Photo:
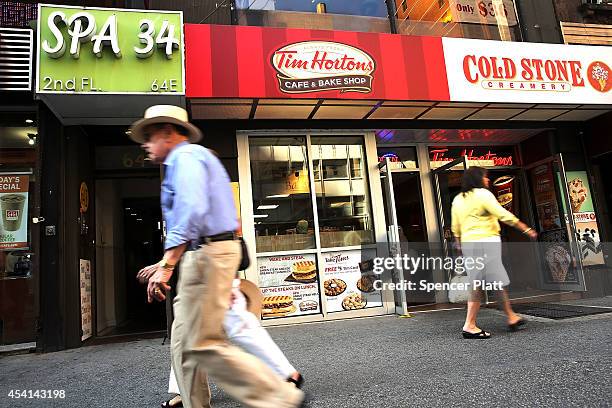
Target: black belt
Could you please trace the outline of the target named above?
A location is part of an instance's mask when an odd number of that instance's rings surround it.
[[[200,237],[197,241],[192,242],[188,250],[196,250],[199,246],[208,244],[212,242],[227,241],[232,241],[237,239],[237,235],[233,232],[225,232],[209,236],[204,236]]]

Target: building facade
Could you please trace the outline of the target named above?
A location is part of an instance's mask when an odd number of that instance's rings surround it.
[[[454,271],[433,266],[413,274],[396,270],[374,275],[374,259],[423,251],[450,256],[450,202],[457,191],[462,167],[476,164],[488,167],[500,201],[538,229],[542,243],[576,262],[560,268],[547,261],[545,252],[527,249],[520,234],[503,230],[503,240],[515,243],[524,256],[509,254],[505,259],[512,281],[511,296],[518,301],[551,301],[609,295],[612,290],[604,245],[610,237],[604,155],[600,155],[612,104],[607,77],[612,58],[606,47],[568,45],[559,18],[570,10],[553,1],[372,0],[328,2],[255,0],[211,2],[101,1],[83,2],[90,8],[42,7],[37,10],[37,66],[32,77],[36,100],[26,95],[36,114],[37,161],[28,167],[40,171],[40,184],[30,186],[30,201],[40,203],[28,215],[28,249],[32,265],[29,280],[35,289],[26,303],[33,316],[30,335],[16,335],[14,323],[5,324],[3,344],[35,342],[40,351],[76,347],[101,337],[166,330],[168,305],[148,305],[135,276],[138,269],[159,260],[164,227],[159,208],[160,169],[146,161],[142,151],[125,134],[129,125],[151,104],[170,103],[184,106],[205,135],[202,144],[216,151],[229,172],[253,263],[243,276],[259,284],[265,296],[288,295],[292,306],[285,310],[267,309],[263,317],[265,324],[282,324],[398,313],[424,308],[451,307],[448,290],[380,290],[375,282],[425,281],[436,285],[451,281]],[[97,30],[74,40],[63,29],[79,20],[82,34],[93,20]],[[571,207],[573,184],[585,186],[589,200]],[[18,311],[13,300],[2,318]],[[115,45],[112,27],[118,27]]]

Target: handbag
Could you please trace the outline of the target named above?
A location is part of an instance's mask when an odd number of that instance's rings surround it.
[[[470,291],[469,289],[449,289],[448,292],[449,303],[467,303],[469,299]],[[451,284],[464,284],[467,288],[470,281],[468,275],[457,274],[452,277],[450,281]]]
[[[247,246],[246,243],[242,237],[239,237],[239,239],[241,247],[241,260],[239,265],[238,270],[246,270],[250,265],[250,259]]]

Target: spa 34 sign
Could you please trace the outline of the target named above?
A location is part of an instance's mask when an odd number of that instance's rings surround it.
[[[337,42],[321,41],[305,41],[287,45],[275,51],[272,57],[272,64],[277,72],[280,90],[285,93],[305,93],[329,90],[339,90],[343,92],[353,92],[370,93],[372,89],[372,74],[375,69],[375,63],[372,57],[358,48]]]
[[[107,93],[122,94],[163,93],[184,94],[184,73],[182,13],[173,11],[129,10],[39,5],[37,39],[38,57],[36,85],[37,93]]]

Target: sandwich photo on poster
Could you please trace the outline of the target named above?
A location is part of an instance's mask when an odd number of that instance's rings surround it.
[[[262,318],[267,319],[273,318],[290,317],[321,313],[317,275],[316,254],[301,254],[297,255],[260,257],[257,261],[260,288],[263,296],[262,303]]]

